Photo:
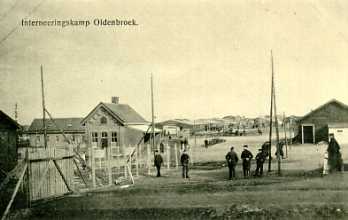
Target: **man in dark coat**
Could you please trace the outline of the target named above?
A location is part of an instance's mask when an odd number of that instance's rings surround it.
[[[254,176],[262,176],[263,174],[263,165],[265,161],[266,157],[266,155],[261,148],[260,150],[259,148],[259,153],[257,154],[255,158],[256,160],[257,168],[256,168]]]
[[[253,157],[252,153],[248,150],[248,146],[246,145],[244,145],[244,149],[241,155],[241,158],[243,162],[243,171],[244,177],[246,177],[250,176],[250,164],[251,160]]]
[[[163,162],[163,158],[162,157],[159,153],[158,150],[155,151],[154,164],[157,170],[157,177],[160,177],[161,176],[160,171],[161,166]]]
[[[235,167],[238,161],[238,157],[235,151],[234,152],[234,147],[231,147],[229,152],[226,155],[226,160],[228,165],[229,171],[229,180],[232,180],[230,179],[235,178]]]
[[[189,170],[188,164],[189,166],[189,160],[190,158],[186,150],[185,148],[182,154],[180,159],[182,167],[182,177],[185,178],[189,178],[188,173],[188,168]]]
[[[329,168],[331,172],[336,171],[341,171],[342,169],[343,162],[342,160],[342,156],[340,150],[340,146],[332,134],[330,134],[330,140],[327,151],[328,151],[328,158]]]

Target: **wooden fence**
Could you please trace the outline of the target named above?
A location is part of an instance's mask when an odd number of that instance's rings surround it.
[[[147,144],[148,145],[122,146],[112,146],[109,148],[100,149],[94,147],[90,148],[87,158],[87,163],[91,168],[92,172],[92,187],[99,187],[105,185],[109,185],[116,184],[123,180],[129,180],[134,181],[132,176],[145,175],[151,175],[155,172],[154,163],[154,149],[151,148],[151,145]],[[163,158],[164,162],[163,167],[167,169],[178,168],[180,162],[180,158],[183,148],[177,144],[170,145],[165,143],[162,147],[159,145],[154,148],[159,151]],[[189,155],[193,158],[189,147]]]
[[[69,187],[73,185],[74,168],[73,159],[73,152],[72,148],[52,148],[42,149],[44,148],[35,149],[31,148],[30,151],[28,149],[28,156],[27,160],[28,166],[27,178],[28,182],[29,194],[30,201],[34,201],[64,195],[72,191],[73,190]]]

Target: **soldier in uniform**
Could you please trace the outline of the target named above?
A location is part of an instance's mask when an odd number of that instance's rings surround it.
[[[160,171],[161,166],[163,162],[163,158],[162,157],[158,151],[158,150],[155,151],[154,164],[157,170],[157,177],[160,177],[161,176]]]
[[[244,149],[241,155],[241,158],[243,162],[243,173],[245,178],[250,176],[250,164],[251,160],[253,157],[252,153],[248,150],[248,146],[246,145],[244,145]]]
[[[182,170],[182,177],[185,178],[189,178],[188,173],[188,168],[189,170],[188,164],[189,166],[189,160],[190,158],[187,152],[186,153],[186,149],[185,148],[182,154],[180,159],[182,167],[183,167]]]
[[[266,157],[266,155],[261,148],[260,150],[259,148],[259,153],[257,154],[255,158],[256,160],[257,168],[256,168],[254,176],[262,176],[263,174],[263,165],[265,161]]]
[[[234,152],[234,148],[233,145],[230,149],[230,150],[226,155],[226,160],[228,165],[229,171],[229,180],[232,180],[230,179],[235,178],[235,167],[238,161],[238,157],[235,151]]]

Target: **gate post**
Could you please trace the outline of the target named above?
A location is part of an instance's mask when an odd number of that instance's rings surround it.
[[[141,145],[136,145],[135,154],[136,168],[136,175],[138,178],[139,174],[139,168],[138,155],[139,149]]]
[[[166,152],[167,150],[167,168],[169,171],[170,167],[170,147],[168,143],[166,146],[167,147]]]
[[[91,145],[90,152],[91,163],[92,173],[92,184],[94,189],[96,186],[95,170],[95,159],[93,154],[93,150],[94,151],[92,146]]]
[[[112,166],[111,162],[112,158],[111,152],[112,154],[111,146],[110,146],[106,149],[108,149],[107,156],[108,154],[107,160],[108,158],[108,173],[109,185],[112,185]]]
[[[177,147],[177,143],[175,143],[174,145],[174,149],[175,153],[174,151],[175,159],[175,165],[177,169],[178,167],[178,156]]]
[[[151,154],[150,150],[150,146],[151,145],[147,144],[147,163],[148,171],[148,175],[151,175],[151,157],[150,159]]]

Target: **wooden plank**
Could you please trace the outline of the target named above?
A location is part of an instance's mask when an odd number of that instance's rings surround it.
[[[54,159],[53,161],[59,173],[65,184],[65,185],[69,191],[73,191],[67,181],[67,180],[64,175],[60,167],[56,161]]]
[[[40,162],[54,160],[58,161],[59,160],[63,160],[72,158],[75,156],[71,155],[73,156],[69,156],[55,157],[50,157],[42,158],[30,159],[31,162]]]
[[[78,166],[77,162],[73,159],[73,161],[81,178],[86,186],[87,188],[88,186],[81,172],[79,167]]]
[[[47,178],[47,174],[49,169],[50,160],[47,164],[47,165],[44,171],[42,176],[41,176],[38,186],[38,190],[40,190],[45,180],[46,182]],[[47,192],[46,195],[48,194]]]

